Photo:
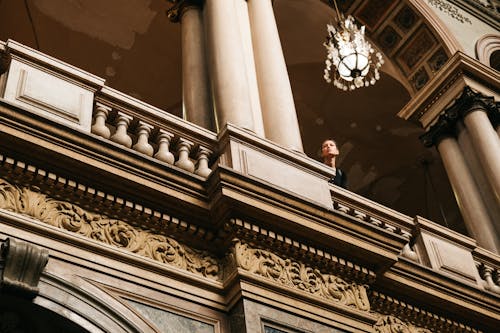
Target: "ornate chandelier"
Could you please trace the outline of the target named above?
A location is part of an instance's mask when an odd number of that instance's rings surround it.
[[[329,83],[333,83],[334,86],[345,91],[352,90],[365,86],[374,85],[376,81],[380,78],[379,69],[384,62],[381,54],[375,51],[371,45],[365,38],[365,27],[363,26],[359,29],[354,22],[354,18],[350,15],[346,18],[339,13],[336,2],[334,0],[335,8],[337,14],[338,20],[336,28],[333,24],[327,24],[327,30],[328,34],[324,45],[327,50],[327,58],[325,62],[324,78]]]

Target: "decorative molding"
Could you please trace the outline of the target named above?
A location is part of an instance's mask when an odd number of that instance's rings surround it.
[[[500,2],[497,0],[447,0],[450,2],[461,8],[465,11],[475,16],[482,21],[487,23],[498,30],[500,27]]]
[[[460,13],[458,8],[444,0],[428,0],[428,3],[443,12],[447,14],[458,21],[462,23],[466,22],[472,25],[472,23],[468,17],[466,17]]]
[[[429,330],[424,328],[416,327],[408,323],[406,323],[399,319],[393,316],[385,316],[380,318],[374,326],[374,331],[377,333],[433,333]]]
[[[430,312],[376,291],[371,291],[369,295],[370,303],[373,311],[377,312],[381,316],[378,322],[374,326],[375,332],[386,333],[404,332],[405,333],[425,333],[429,332],[452,333],[481,333],[481,331],[468,326]]]
[[[437,144],[442,137],[451,137],[455,136],[456,130],[456,123],[465,117],[471,112],[478,110],[482,110],[486,112],[493,126],[496,127],[500,121],[500,114],[498,106],[499,103],[495,101],[493,97],[487,97],[480,93],[474,92],[470,87],[466,86],[463,90],[461,96],[455,100],[453,104],[445,110],[439,117],[436,123],[431,126],[427,132],[420,136],[421,140],[426,147],[431,147]]]
[[[39,248],[29,243],[15,240],[11,238],[7,238],[1,245],[0,250],[0,256],[3,262],[3,267],[1,272],[0,289],[3,292],[14,294],[14,295],[30,299],[36,297],[39,291],[38,284],[42,273],[48,261],[49,255],[48,250]]]
[[[500,51],[500,34],[486,34],[477,40],[476,45],[476,55],[479,61],[484,64],[491,67],[490,59],[492,54],[496,51]]]
[[[35,183],[40,187],[49,187],[54,197],[61,197],[68,198],[72,196],[79,202],[89,203],[94,208],[105,212],[106,215],[111,216],[118,217],[126,221],[132,216],[134,220],[141,220],[142,225],[153,230],[175,230],[177,233],[187,235],[194,235],[198,238],[205,241],[213,241],[217,239],[214,233],[201,227],[167,214],[142,205],[79,183],[74,180],[62,177],[33,165],[28,164],[0,154],[0,167],[7,171],[8,176],[22,184],[31,185]]]
[[[330,253],[301,242],[251,223],[240,219],[232,218],[226,228],[226,232],[232,231],[232,234],[239,239],[251,239],[255,242],[263,244],[263,246],[272,244],[273,251],[281,253],[294,255],[295,258],[304,262],[313,261],[316,266],[325,267],[339,273],[343,277],[363,283],[370,284],[374,282],[377,274],[373,271],[342,258],[340,258]]]
[[[104,215],[91,213],[74,204],[64,201],[55,200],[42,193],[35,187],[31,188],[15,186],[0,178],[0,209],[4,209],[30,216],[42,222],[64,230],[79,234],[91,239],[173,266],[204,277],[220,281],[222,274],[222,267],[215,258],[205,251],[199,251],[181,244],[172,238],[133,226],[123,221],[110,218]]]
[[[367,286],[358,284],[354,282],[348,282],[335,275],[329,274],[325,274],[314,268],[288,258],[285,259],[269,251],[257,248],[254,248],[238,239],[234,239],[228,261],[234,263],[235,266],[249,273],[257,275],[273,281],[284,286],[306,292],[313,295],[364,311],[370,311],[370,305],[367,294]]]

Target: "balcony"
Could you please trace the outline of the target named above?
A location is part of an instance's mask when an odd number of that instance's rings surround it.
[[[297,298],[319,306],[335,307],[338,302],[329,294],[317,294],[304,276],[285,285],[273,272],[245,266],[241,253],[253,253],[257,262],[263,255],[263,248],[271,246],[277,258],[291,258],[306,267],[340,271],[345,278],[360,281],[371,288],[369,304],[348,304],[362,321],[368,323],[372,320],[366,309],[384,312],[385,307],[398,306],[409,311],[427,305],[434,312],[420,311],[420,321],[432,320],[449,329],[475,330],[459,323],[458,319],[493,328],[500,301],[500,261],[498,256],[479,247],[474,240],[419,216],[408,216],[327,182],[332,174],[329,168],[303,154],[283,148],[250,132],[229,124],[217,134],[195,125],[111,88],[100,78],[10,40],[0,45],[4,65],[0,82],[0,168],[1,172],[0,207],[0,237],[5,238],[13,226],[109,257],[134,262],[145,270],[160,272],[189,281],[216,294],[230,294],[240,278],[284,293],[285,286],[296,291]],[[237,273],[232,272],[217,260],[232,253],[240,267]],[[166,244],[182,250],[183,255],[170,256]],[[388,296],[395,294],[406,300],[414,300],[418,305],[402,302]],[[462,314],[450,320],[443,316],[453,312]],[[443,299],[449,300],[446,310],[440,309]],[[144,245],[155,243],[156,249]]]

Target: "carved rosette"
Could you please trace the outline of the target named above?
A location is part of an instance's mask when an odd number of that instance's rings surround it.
[[[374,326],[374,332],[379,333],[433,333],[430,330],[423,328],[416,327],[408,323],[406,323],[399,319],[393,316],[385,316],[380,318]]]
[[[253,248],[239,240],[234,240],[232,250],[232,259],[237,267],[242,269],[250,273],[255,274],[274,281],[284,286],[304,291],[314,295],[365,311],[370,311],[370,304],[367,295],[366,286],[347,282],[339,277],[329,274],[323,274],[318,270],[307,266],[299,262],[288,259],[284,259],[269,251],[261,249]]]
[[[109,218],[104,215],[91,213],[75,205],[68,202],[56,200],[29,188],[22,188],[12,185],[3,179],[0,179],[0,208],[29,216],[52,226],[79,234],[84,236],[152,259],[156,261],[174,266],[205,277],[217,280],[221,279],[222,268],[217,259],[211,256],[206,252],[192,249],[169,237],[152,233],[133,226],[123,221]]]

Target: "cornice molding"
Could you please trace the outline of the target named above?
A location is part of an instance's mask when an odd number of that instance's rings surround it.
[[[135,224],[140,220],[141,226],[159,232],[168,230],[173,234],[181,235],[185,237],[191,236],[204,241],[218,241],[215,234],[207,229],[166,213],[100,190],[81,183],[76,180],[63,177],[34,165],[0,154],[0,169],[4,170],[8,178],[13,180],[22,187],[33,186],[42,194],[42,189],[51,193],[47,197],[52,196],[56,199],[70,200],[75,202],[84,208],[92,207],[94,210],[98,209],[110,218],[121,219],[128,223]]]
[[[447,0],[461,8],[467,12],[475,16],[482,21],[487,23],[498,30],[500,30],[500,16],[495,8],[491,6],[486,6],[482,1],[474,0]],[[498,4],[496,8],[500,7]]]
[[[271,248],[274,253],[279,253],[291,258],[291,257],[304,263],[313,264],[350,280],[369,285],[376,281],[376,273],[368,268],[361,266],[343,258],[334,255],[322,249],[317,248],[303,242],[273,231],[240,219],[231,218],[225,230],[231,230],[236,239],[247,239],[252,241],[252,245],[256,245],[263,249]]]
[[[372,306],[372,310],[378,312],[381,316],[374,328],[380,328],[375,332],[394,332],[384,330],[384,328],[392,327],[399,324],[401,328],[406,326],[407,331],[402,330],[402,332],[417,332],[422,333],[426,332],[457,333],[479,333],[481,331],[463,324],[435,314],[395,298],[376,291],[370,291],[369,296],[370,302]]]
[[[152,232],[145,226],[137,227],[121,220],[110,218],[105,215],[93,213],[69,202],[56,200],[42,193],[35,187],[31,188],[15,186],[0,178],[0,208],[22,214],[30,216],[39,221],[57,228],[81,235],[90,239],[146,257],[162,263],[168,264],[198,275],[215,280],[220,280],[222,275],[222,266],[215,257],[211,256],[208,252],[196,250],[178,242],[173,238]]]
[[[500,112],[498,106],[499,103],[495,101],[493,97],[488,97],[473,91],[470,87],[466,86],[463,90],[461,95],[454,101],[452,105],[443,111],[436,122],[430,127],[426,133],[420,136],[421,140],[426,147],[431,147],[438,144],[441,139],[447,137],[454,137],[456,133],[457,123],[465,118],[469,113],[480,110],[485,112],[491,120],[494,129],[498,125],[500,117]]]
[[[458,51],[442,68],[438,74],[422,89],[412,99],[397,115],[401,118],[418,122],[426,129],[435,123],[444,110],[448,108],[462,93],[464,88],[468,87],[484,96],[491,96],[495,100],[500,100],[500,82],[498,79],[498,72],[490,67]]]
[[[289,288],[296,289],[327,300],[333,301],[342,305],[352,307],[362,311],[370,311],[370,305],[367,294],[367,286],[347,281],[335,275],[321,272],[319,269],[306,265],[299,261],[277,255],[270,251],[252,246],[237,239],[235,239],[227,258],[228,262],[233,266],[243,270],[251,274],[259,276]]]
[[[404,322],[396,317],[392,316],[381,316],[377,322],[373,327],[375,333],[391,333],[395,332],[414,333],[433,333],[429,330],[424,328],[416,327],[409,323]]]

